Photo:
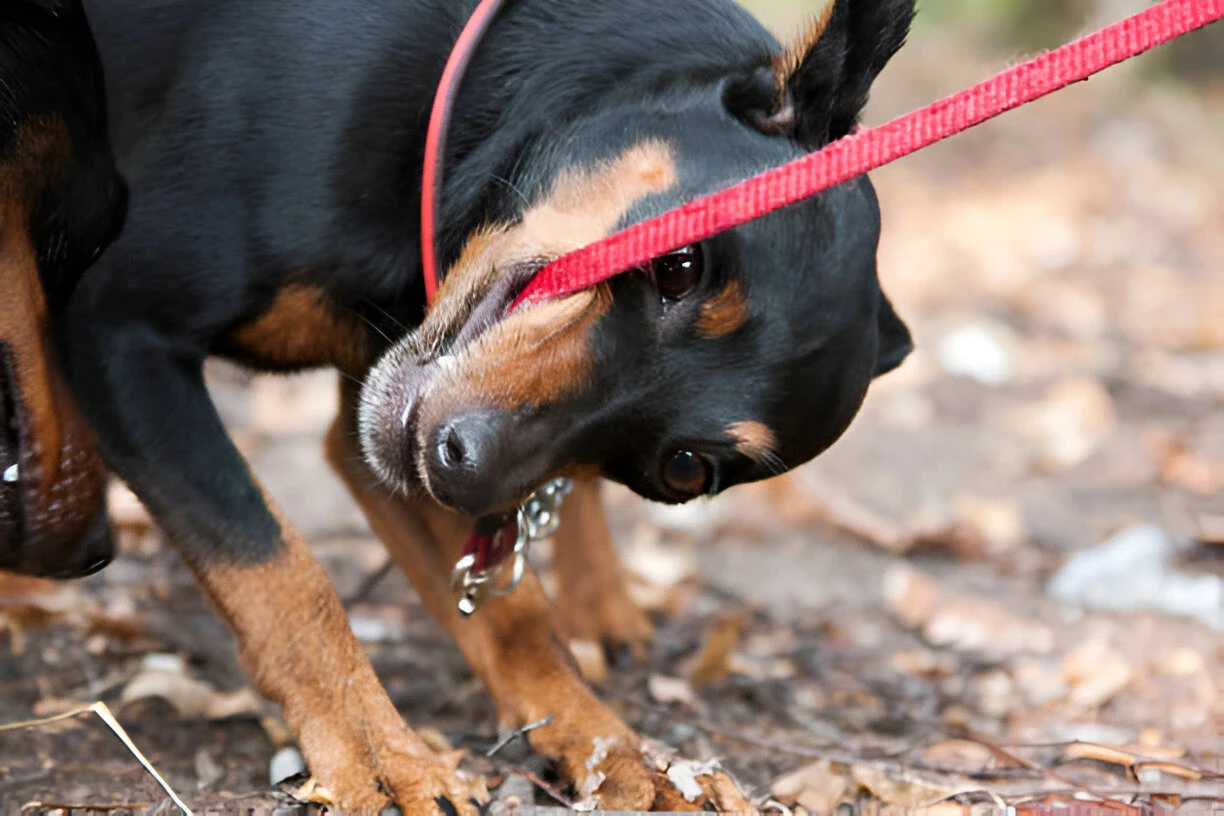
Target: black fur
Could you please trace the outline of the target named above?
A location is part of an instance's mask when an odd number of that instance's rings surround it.
[[[278,546],[277,528],[204,391],[200,365],[210,353],[240,354],[225,338],[264,309],[292,282],[321,285],[340,308],[369,322],[371,343],[390,349],[425,312],[416,225],[426,118],[445,57],[474,1],[365,0],[358,6],[327,0],[86,0],[107,69],[117,150],[135,192],[127,235],[80,287],[72,302],[71,368],[109,460],[192,557],[264,558]],[[907,30],[913,2],[838,0],[830,42],[807,60],[793,83],[799,128],[792,139],[746,127],[724,101],[730,86],[767,69],[778,43],[731,0],[621,0],[615,3],[520,0],[509,5],[477,53],[456,104],[447,167],[442,238],[444,264],[454,260],[471,232],[486,223],[514,221],[563,169],[607,159],[644,138],[663,138],[673,147],[681,183],[675,191],[643,201],[626,220],[636,220],[794,157],[850,129],[872,80]],[[865,177],[707,243],[714,269],[702,292],[738,275],[750,301],[750,324],[731,338],[694,338],[685,328],[692,309],[661,314],[649,282],[632,275],[614,281],[614,307],[596,332],[593,386],[564,404],[523,409],[490,502],[503,504],[559,466],[590,461],[647,497],[677,502],[656,476],[659,455],[677,445],[690,445],[722,462],[717,489],[769,475],[774,468],[739,456],[722,434],[727,422],[758,417],[777,433],[781,466],[798,465],[831,444],[854,415],[872,376],[895,367],[909,350],[908,334],[879,290],[874,263],[880,213]]]

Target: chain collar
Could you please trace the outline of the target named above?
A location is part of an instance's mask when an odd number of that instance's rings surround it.
[[[469,616],[477,610],[479,601],[485,597],[503,597],[514,591],[525,573],[528,551],[532,543],[552,536],[559,526],[561,505],[572,489],[572,480],[565,478],[557,478],[548,482],[530,496],[517,510],[517,525],[518,533],[511,555],[486,570],[475,570],[476,556],[472,554],[464,555],[454,566],[450,583],[452,592],[456,595],[458,608],[462,615]],[[503,584],[499,582],[509,567],[509,579]]]

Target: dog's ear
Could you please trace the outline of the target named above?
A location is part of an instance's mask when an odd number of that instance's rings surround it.
[[[880,290],[877,317],[878,346],[873,376],[878,377],[897,368],[914,349],[912,337],[908,328],[898,315],[888,298]]]
[[[762,132],[789,136],[813,150],[852,132],[867,101],[870,86],[883,68],[905,42],[914,14],[916,0],[831,0],[821,15],[816,18],[802,36],[775,58],[771,67],[729,81],[723,98],[730,112]]]

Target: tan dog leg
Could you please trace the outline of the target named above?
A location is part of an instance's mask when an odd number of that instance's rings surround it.
[[[646,616],[631,600],[627,587],[627,578],[611,536],[597,479],[577,480],[563,508],[561,525],[554,538],[557,579],[557,626],[565,638],[587,640],[602,644],[611,656],[617,657],[626,652],[636,660],[644,660],[653,628]]]
[[[645,743],[586,687],[553,627],[553,612],[534,574],[529,572],[515,592],[504,598],[485,598],[476,614],[466,619],[459,614],[448,584],[451,570],[470,528],[471,522],[428,501],[412,502],[383,489],[361,459],[351,421],[339,421],[328,435],[328,458],[350,488],[376,532],[417,589],[427,607],[450,634],[495,699],[503,726],[517,728],[551,717],[550,724],[533,730],[528,737],[534,749],[557,763],[559,771],[572,782],[579,798],[597,794],[601,808],[628,810],[659,809],[700,809],[703,804],[712,804],[720,810],[751,810],[725,774],[714,774],[698,779],[704,791],[691,803],[681,796],[660,766],[644,756]],[[352,417],[355,388],[342,386],[342,417]]]
[[[458,757],[439,758],[409,728],[395,710],[352,631],[331,582],[299,538],[280,516],[283,544],[276,558],[249,565],[210,561],[196,565],[197,575],[237,637],[242,662],[260,691],[281,706],[314,777],[348,813],[375,814],[392,803],[408,814],[447,812],[437,800],[445,797],[460,811],[471,811],[465,790],[455,775]]]

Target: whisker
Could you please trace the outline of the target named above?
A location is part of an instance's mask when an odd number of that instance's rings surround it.
[[[491,178],[503,184],[515,193],[520,199],[526,207],[530,207],[530,202],[524,193],[515,185],[509,180],[495,174],[490,174]]]
[[[364,323],[380,335],[389,344],[393,344],[394,340],[383,331],[367,317],[356,309],[346,305],[342,305],[342,308],[361,319]]]
[[[410,333],[411,329],[401,321],[386,310],[381,307],[376,303],[368,300],[364,302],[375,309],[390,321],[406,333]]]

